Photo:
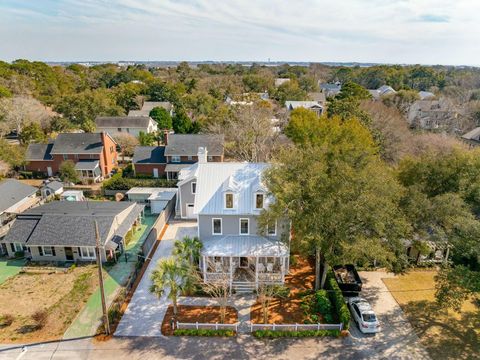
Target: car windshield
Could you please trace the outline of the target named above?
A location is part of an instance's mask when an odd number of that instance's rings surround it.
[[[365,313],[361,315],[363,316],[362,317],[365,322],[375,322],[376,320],[376,316],[373,314],[369,313]]]

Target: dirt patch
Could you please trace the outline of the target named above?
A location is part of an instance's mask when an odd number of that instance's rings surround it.
[[[27,273],[19,274],[9,279],[0,286],[0,314],[11,314],[14,319],[13,323],[0,329],[0,342],[29,342],[50,340],[60,338],[68,326],[78,313],[97,285],[94,265],[76,267],[66,273],[54,273],[50,274],[40,273],[31,274]],[[34,319],[37,312],[44,312],[45,316],[40,323]]]
[[[308,259],[306,259],[295,255],[295,264],[290,266],[290,274],[285,277],[285,284],[290,290],[290,294],[288,298],[284,299],[276,299],[271,302],[269,310],[269,323],[286,323],[302,323],[308,319],[301,307],[302,299],[301,294],[314,288],[315,272],[314,263]],[[251,309],[251,319],[253,323],[263,323],[262,309],[261,305],[258,301]]]
[[[435,279],[436,271],[412,271],[404,275],[383,280],[395,299],[401,307],[419,337],[421,342],[433,359],[451,358],[456,359],[472,359],[476,357],[480,348],[480,310],[471,300],[464,303],[460,312],[439,309],[435,301]]]
[[[202,323],[220,323],[221,316],[220,315],[220,307],[212,306],[192,306],[178,305],[178,312],[177,321],[182,322],[189,322],[193,323],[197,322]],[[173,316],[173,307],[171,304],[168,308],[163,321],[161,330],[163,335],[173,335],[170,323]],[[235,324],[238,320],[238,314],[236,309],[232,307],[227,307],[225,321],[226,324]]]

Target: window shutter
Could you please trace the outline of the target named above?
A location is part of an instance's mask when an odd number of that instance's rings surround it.
[[[13,243],[10,243],[11,248],[12,252],[14,252],[15,254],[16,251]]]
[[[38,248],[40,256],[43,256],[43,250],[41,246],[38,247]]]
[[[55,247],[51,247],[52,252],[53,256],[56,256]]]

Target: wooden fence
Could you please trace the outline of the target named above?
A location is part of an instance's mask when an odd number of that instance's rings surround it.
[[[250,326],[250,331],[253,332],[257,330],[261,330],[284,331],[303,331],[308,330],[306,331],[317,330],[337,330],[341,331],[343,328],[343,324],[323,324],[317,323],[319,324],[296,324],[298,323],[292,324],[255,324],[251,323]]]
[[[238,322],[234,324],[211,323],[201,323],[197,322],[193,323],[184,323],[176,321],[176,328],[179,329],[193,329],[200,330],[198,329],[220,330],[230,330],[237,331],[238,329],[239,324]]]

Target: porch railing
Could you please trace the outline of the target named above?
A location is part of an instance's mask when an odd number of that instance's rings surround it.
[[[185,323],[176,321],[176,328],[179,329],[193,329],[200,330],[198,329],[220,330],[230,330],[237,331],[238,329],[239,324],[238,322],[234,324],[211,323],[201,323],[197,322],[193,323]]]
[[[273,283],[282,282],[283,278],[282,274],[280,273],[258,273],[258,280],[259,282],[268,283]]]
[[[205,273],[205,280],[208,281],[220,281],[225,279],[228,278],[229,274],[227,273],[214,273],[209,272]]]
[[[344,328],[342,323],[338,324],[319,324],[321,323],[313,324],[296,324],[298,323],[292,324],[255,324],[251,323],[250,326],[250,331],[253,332],[257,330],[261,330],[284,331],[291,331],[314,330],[336,330],[340,331]]]

